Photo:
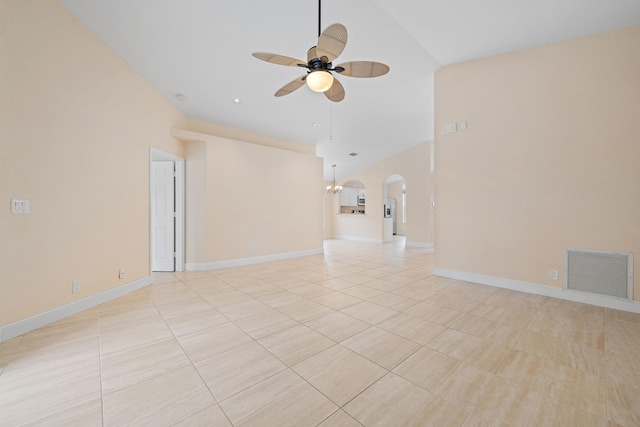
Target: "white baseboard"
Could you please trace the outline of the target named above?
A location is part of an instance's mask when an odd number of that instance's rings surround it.
[[[331,237],[334,239],[346,240],[362,242],[369,243],[384,243],[382,239],[376,239],[357,236],[335,235]]]
[[[270,262],[308,256],[319,255],[324,254],[324,249],[316,249],[310,250],[277,254],[232,260],[207,263],[185,263],[185,271],[205,271],[221,269]]]
[[[431,243],[419,242],[414,242],[406,241],[405,246],[422,248],[429,249],[433,252],[435,246]]]
[[[631,312],[640,313],[640,303],[626,299],[577,291],[537,284],[502,278],[458,271],[440,268],[434,268],[433,273],[439,276],[486,285],[560,299]]]
[[[47,311],[13,323],[0,327],[0,343],[24,334],[57,321],[111,300],[142,288],[150,284],[152,279],[149,275],[136,280],[82,299]]]

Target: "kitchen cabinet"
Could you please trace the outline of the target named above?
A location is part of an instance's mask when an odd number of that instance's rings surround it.
[[[357,202],[358,192],[359,189],[350,187],[343,187],[342,191],[340,194],[340,206],[357,206]]]

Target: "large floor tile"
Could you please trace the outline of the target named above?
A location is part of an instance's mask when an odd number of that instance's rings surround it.
[[[340,311],[372,325],[375,325],[393,316],[399,312],[367,301],[362,301],[344,308]]]
[[[636,426],[640,425],[640,399],[637,398],[640,394],[640,387],[634,387],[609,380],[607,383],[608,408],[608,419],[622,426]]]
[[[606,418],[599,417],[590,413],[568,404],[558,401],[556,401],[552,414],[550,422],[550,425],[554,427],[574,426],[587,427],[616,427],[612,424],[607,424]]]
[[[187,286],[180,282],[170,282],[172,283],[153,284],[145,288],[148,294],[155,305],[163,305],[169,303],[174,303],[179,301],[196,299],[200,297]]]
[[[211,309],[211,305],[199,296],[177,301],[173,301],[162,304],[156,304],[156,307],[162,316],[162,317],[166,319],[199,311]]]
[[[459,318],[463,316],[463,313],[443,307],[425,302],[422,302],[404,311],[408,314],[448,327],[455,323]]]
[[[99,332],[99,324],[97,318],[72,322],[64,322],[58,323],[37,329],[24,335],[20,343],[20,351],[24,352],[31,349],[36,349],[46,347],[50,348],[55,346],[79,341],[98,336]]]
[[[607,378],[616,382],[626,384],[635,387],[639,387],[640,383],[640,357],[636,354],[629,356],[622,356],[622,355],[610,352],[606,352]]]
[[[313,301],[304,299],[306,300],[293,303],[283,306],[277,308],[280,312],[300,322],[304,322],[311,319],[334,312],[335,310]]]
[[[471,412],[493,378],[494,374],[489,373],[470,364],[463,362],[456,366],[449,376],[448,375],[435,391],[436,394],[449,402],[455,403],[459,406],[466,409],[467,412]]]
[[[332,292],[316,296],[310,299],[316,302],[326,306],[335,310],[339,310],[351,305],[352,305],[361,301],[360,299],[346,294],[345,293],[332,291]]]
[[[212,405],[207,408],[188,417],[172,425],[175,427],[208,427],[212,426],[219,427],[232,427],[232,425],[220,407],[217,405]]]
[[[551,313],[544,311],[538,311],[528,326],[527,330],[552,336],[567,341],[581,345],[590,346],[599,349],[604,350],[605,340],[605,332],[604,311],[599,315],[586,315],[579,313],[572,312],[566,313]]]
[[[426,346],[430,348],[451,356],[460,360],[464,360],[483,346],[482,340],[473,336],[451,329],[447,329],[436,337],[431,340]]]
[[[496,322],[481,317],[465,314],[451,325],[451,328],[470,335],[480,338],[484,338],[494,330],[497,324]]]
[[[51,337],[41,340],[28,342],[23,345],[21,342],[11,348],[5,347],[7,351],[5,366],[7,372],[22,370],[26,373],[31,372],[39,372],[41,375],[51,373],[75,362],[78,354],[88,354],[96,352],[100,349],[98,337],[91,334],[85,339],[74,341],[58,343]]]
[[[383,294],[386,291],[379,289],[363,285],[355,285],[357,286],[350,287],[341,291],[342,293],[364,300]]]
[[[468,314],[470,314],[508,325],[517,327],[522,329],[528,326],[538,311],[534,308],[528,308],[524,310],[512,307],[508,300],[504,305],[493,305],[482,302],[478,303]]]
[[[196,363],[203,360],[242,345],[254,341],[245,332],[232,323],[227,323],[202,330],[192,334],[178,337],[178,340],[192,362]]]
[[[345,411],[362,424],[366,426],[411,426],[426,425],[430,413],[433,409],[430,405],[436,398],[436,396],[394,374],[390,373],[377,382],[344,407]]]
[[[272,310],[269,306],[257,300],[251,300],[236,304],[217,308],[224,316],[233,321],[239,320],[248,317],[250,317],[259,313]]]
[[[25,427],[34,427],[38,426],[57,427],[102,427],[102,398],[97,398],[86,402],[81,403],[64,410],[52,414],[34,421],[22,425]]]
[[[551,417],[556,400],[551,397],[533,390],[529,388],[509,381],[498,376],[495,376],[480,399],[472,414],[492,425],[519,426],[530,426],[535,427],[548,424]]]
[[[386,292],[379,295],[368,299],[368,301],[385,307],[391,309],[398,311],[403,311],[418,304],[420,301],[400,295],[395,294],[390,292]]]
[[[291,366],[304,360],[334,345],[335,342],[304,325],[298,325],[263,338],[258,342],[287,365]]]
[[[388,371],[350,350],[340,345],[336,345],[291,367],[291,368],[340,407],[341,407],[388,372]]]
[[[340,312],[337,311],[332,313],[312,319],[306,322],[305,325],[325,336],[336,342],[340,342],[370,327],[371,326],[367,323]]]
[[[514,347],[514,349],[534,354],[546,359],[552,360],[558,363],[578,369],[602,377],[606,377],[606,360],[604,351],[590,346],[579,345],[550,336],[529,331],[524,331]]]
[[[273,334],[289,328],[298,324],[299,322],[280,312],[274,309],[271,309],[266,311],[262,311],[254,315],[237,320],[234,323],[254,339],[259,339]]]
[[[109,394],[105,394],[103,398],[104,426],[141,425],[168,426],[180,421],[201,411],[215,404],[213,397],[193,366],[187,366],[179,369]]]
[[[196,368],[218,402],[223,400],[287,368],[284,364],[261,346],[254,342],[241,346],[196,363]]]
[[[343,345],[388,370],[392,370],[399,364],[405,360],[419,349],[420,345],[379,328],[372,327],[342,342]]]
[[[102,392],[106,394],[138,383],[192,364],[176,340],[172,338],[160,342],[115,353],[104,355],[101,359]]]
[[[212,308],[207,309],[185,314],[165,319],[166,323],[176,337],[180,337],[223,324],[228,322],[229,320],[217,310]]]
[[[490,373],[496,373],[500,367],[502,367],[506,360],[511,354],[512,349],[511,348],[485,341],[481,343],[477,349],[470,354],[464,361]]]
[[[113,308],[109,310],[103,311],[102,306],[99,306],[99,316],[100,334],[114,332],[129,328],[132,325],[138,325],[142,323],[146,323],[156,321],[161,321],[162,317],[156,307],[151,302],[134,308],[124,307]]]
[[[318,425],[318,427],[362,427],[362,425],[348,414],[342,410],[337,411],[328,418]]]
[[[114,332],[104,333],[100,333],[100,348],[103,355],[120,353],[134,348],[141,347],[157,343],[173,338],[172,332],[164,321],[161,319],[135,324],[130,324],[128,328],[120,328]]]
[[[428,348],[424,347],[407,359],[393,370],[394,373],[423,388],[434,393],[456,369],[462,362],[452,357]]]
[[[399,313],[385,320],[377,325],[378,327],[415,342],[422,345],[426,344],[438,335],[443,332],[446,328],[442,326],[405,313]]]
[[[281,427],[292,426],[308,426],[317,425],[336,411],[338,407],[325,396],[293,372],[287,369],[219,403],[234,426],[250,427],[277,426]]]
[[[416,285],[416,283],[408,284],[406,283],[401,286],[390,291],[392,293],[423,302],[430,297],[434,295],[435,291],[429,286],[424,286]],[[385,279],[389,280],[390,278]]]
[[[32,363],[26,363],[20,362],[19,357],[15,364],[11,361],[0,377],[0,424],[9,426],[20,425],[51,416],[64,411],[70,410],[80,404],[101,398],[100,376],[99,353],[97,347],[91,350],[70,353],[63,356],[59,355],[48,360],[39,360]]]

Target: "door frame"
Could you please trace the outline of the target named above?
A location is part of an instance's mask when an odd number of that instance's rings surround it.
[[[175,272],[184,271],[185,223],[185,176],[184,159],[150,146],[149,155],[149,239],[149,268],[150,274],[153,270],[152,249],[154,244],[153,240],[154,236],[152,225],[152,198],[155,197],[153,189],[154,179],[152,172],[152,161],[173,161],[175,169],[175,207],[176,211],[175,226],[175,250],[176,254],[175,263]]]

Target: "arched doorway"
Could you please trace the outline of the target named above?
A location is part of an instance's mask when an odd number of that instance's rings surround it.
[[[406,208],[407,199],[406,194],[406,182],[403,176],[396,174],[392,174],[385,179],[383,190],[383,198],[384,202],[383,219],[384,228],[383,235],[383,241],[390,241],[395,238],[404,238],[406,235],[406,221],[407,223]]]
[[[364,215],[366,212],[366,199],[365,186],[361,181],[355,180],[350,180],[343,184],[339,199],[339,213],[344,214],[349,214]]]

